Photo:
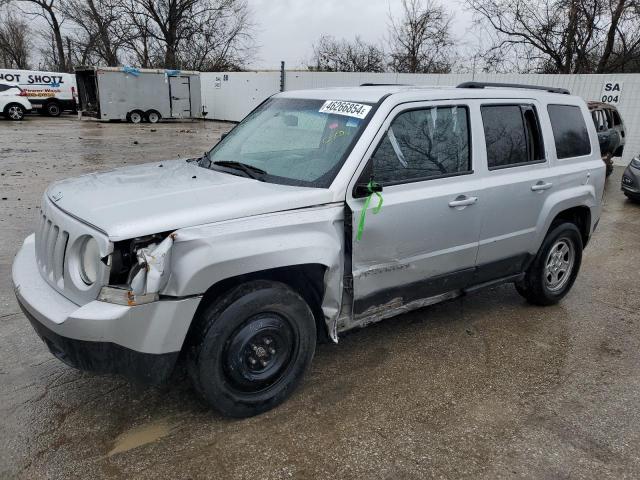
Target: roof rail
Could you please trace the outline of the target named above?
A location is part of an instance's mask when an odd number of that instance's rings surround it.
[[[483,88],[487,87],[510,88],[529,89],[546,91],[552,93],[570,95],[570,91],[563,88],[559,88],[535,85],[515,84],[508,83],[488,82],[481,82],[471,81],[459,84],[456,88]]]
[[[409,84],[389,83],[364,83],[360,85],[361,87],[380,86],[410,86]]]

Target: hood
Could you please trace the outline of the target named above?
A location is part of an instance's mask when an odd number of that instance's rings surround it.
[[[56,205],[65,212],[102,231],[115,241],[186,227],[328,203],[332,201],[332,194],[328,189],[288,186],[268,183],[199,167],[196,163],[183,160],[174,160],[122,168],[107,172],[91,174],[56,182],[47,189],[46,196]]]

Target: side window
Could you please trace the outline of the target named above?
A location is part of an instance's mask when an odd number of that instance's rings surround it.
[[[537,113],[534,107],[529,105],[488,105],[481,108],[487,154],[488,168],[495,169],[544,161],[544,148]]]
[[[592,116],[594,120],[594,124],[596,128],[597,131],[603,131],[607,129],[607,127],[605,117],[602,110],[595,110],[592,112]]]
[[[457,106],[435,107],[404,112],[396,117],[372,157],[374,179],[381,184],[389,184],[423,180],[462,173],[471,172],[469,116],[467,107]]]
[[[0,84],[0,92],[8,90],[10,87],[8,85],[4,84]]]
[[[612,110],[611,112],[613,119],[613,125],[616,126],[620,126],[622,123],[621,118],[619,114],[616,110]]]
[[[577,106],[565,105],[549,105],[547,107],[553,132],[557,155],[558,159],[563,159],[587,155],[591,153],[591,145],[587,129],[581,109]]]

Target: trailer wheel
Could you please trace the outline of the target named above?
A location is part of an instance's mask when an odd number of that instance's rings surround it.
[[[142,122],[144,113],[138,110],[133,110],[127,115],[129,123],[138,124]]]
[[[60,106],[57,102],[53,101],[48,103],[47,103],[45,107],[46,113],[49,116],[53,117],[57,117],[61,115],[62,111],[61,107]]]
[[[161,117],[160,113],[154,110],[151,110],[147,111],[145,116],[147,121],[152,124],[158,123],[161,119]]]

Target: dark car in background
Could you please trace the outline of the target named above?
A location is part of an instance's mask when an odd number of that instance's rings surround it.
[[[635,157],[634,157],[623,173],[621,184],[622,191],[628,198],[637,202],[640,202],[640,155]]]
[[[606,165],[606,173],[608,177],[613,171],[613,157],[621,157],[623,153],[625,142],[625,130],[623,121],[616,107],[605,103],[592,101],[587,103],[592,116],[598,135],[602,158]]]

